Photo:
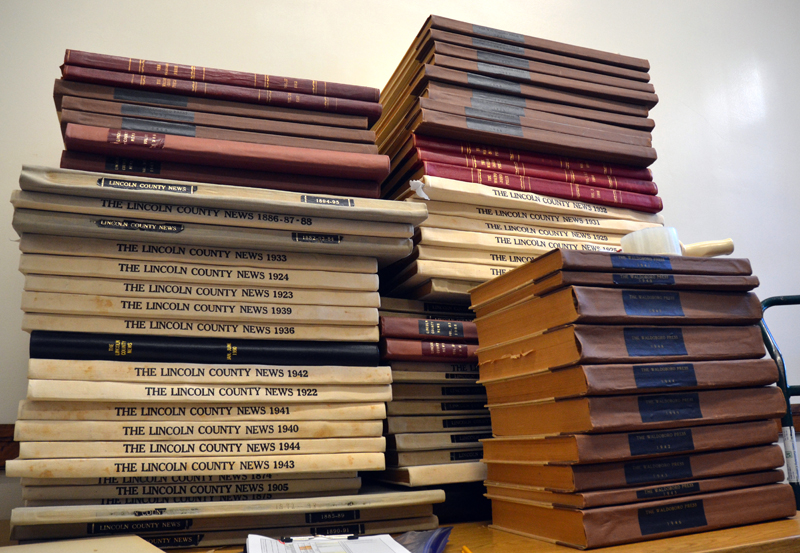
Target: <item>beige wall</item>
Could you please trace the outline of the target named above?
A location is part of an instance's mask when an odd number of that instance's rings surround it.
[[[761,281],[760,296],[800,293],[800,259],[795,248],[800,229],[800,188],[796,160],[800,155],[800,36],[797,32],[800,3],[789,1],[653,1],[571,0],[536,1],[406,0],[398,2],[342,0],[236,1],[84,1],[0,0],[0,198],[8,198],[15,185],[21,164],[57,165],[62,146],[50,92],[66,47],[158,60],[383,87],[429,13],[555,40],[650,59],[652,80],[662,102],[651,113],[656,122],[653,142],[661,158],[652,166],[664,200],[667,224],[677,227],[683,242],[733,237],[738,255],[750,258]],[[14,422],[17,401],[24,396],[28,336],[21,332],[20,296],[23,280],[17,272],[18,252],[10,222],[13,209],[5,202],[0,209],[0,348],[3,377],[0,392],[0,423]],[[800,348],[791,316],[769,317],[789,360],[800,364]],[[0,517],[6,518],[9,506],[19,502],[17,489],[0,481]],[[800,382],[800,369],[794,368],[794,382]]]

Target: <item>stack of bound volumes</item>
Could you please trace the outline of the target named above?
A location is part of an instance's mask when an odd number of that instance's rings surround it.
[[[648,61],[430,16],[380,96],[385,110],[375,129],[380,152],[391,157],[391,173],[382,184],[382,197],[426,203],[431,215],[419,231],[413,257],[382,275],[382,293],[394,296],[421,297],[430,289],[452,300],[467,300],[467,290],[551,249],[560,248],[587,251],[618,251],[621,236],[641,228],[662,224],[662,203],[648,166],[657,158],[649,135],[654,125],[647,113],[658,101],[648,77]]]
[[[486,388],[494,438],[484,441],[484,461],[488,466],[487,487],[496,528],[583,548],[633,542],[791,516],[795,513],[794,495],[779,469],[785,460],[777,441],[779,417],[787,410],[781,391],[772,385],[778,377],[775,363],[766,357],[757,322],[761,319],[761,305],[751,290],[759,284],[747,260],[591,253],[555,250],[472,291],[479,341],[480,381]]]
[[[377,152],[374,133],[368,129],[382,113],[376,88],[134,59],[72,50],[66,50],[61,78],[55,81],[54,96],[66,148],[61,161],[62,168],[220,184],[375,198],[379,197],[380,183],[388,174],[389,160]]]

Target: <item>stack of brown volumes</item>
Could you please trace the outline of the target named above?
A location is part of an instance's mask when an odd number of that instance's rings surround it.
[[[430,16],[381,94],[384,112],[375,128],[379,150],[391,158],[391,172],[382,185],[382,197],[427,203],[430,216],[420,229],[412,258],[381,275],[383,293],[418,297],[431,290],[467,301],[467,290],[555,247],[588,251],[618,251],[621,237],[631,231],[662,224],[660,198],[648,166],[656,159],[650,133],[655,124],[647,115],[658,100],[648,76],[648,61],[550,41],[434,16]]]
[[[484,388],[476,384],[478,378],[476,361],[477,337],[475,325],[471,321],[448,319],[444,312],[393,312],[389,311],[380,317],[382,362],[392,367],[392,401],[388,403],[385,433],[387,440],[387,471],[376,476],[385,481],[412,487],[484,480],[486,468],[479,463],[482,453],[479,440],[489,436],[489,421]],[[406,310],[417,302],[387,298],[384,305]],[[448,312],[452,313],[458,308],[452,305]]]
[[[23,478],[23,495],[28,507],[207,503],[212,517],[226,518],[226,503],[350,495],[361,489],[358,472],[384,469],[383,403],[391,399],[391,369],[378,363],[378,263],[390,263],[409,253],[414,226],[425,216],[424,208],[380,200],[331,196],[139,177],[134,180],[101,173],[24,166],[18,190],[13,192],[14,226],[20,236],[20,269],[25,275],[23,328],[32,334],[27,398],[21,403],[15,431],[21,457],[7,462],[7,475]],[[241,543],[247,532],[224,526],[198,535],[188,527],[121,525],[118,532],[138,531],[162,547],[209,546]],[[367,533],[436,527],[436,518],[429,514],[361,524]],[[343,531],[340,524],[313,528],[320,533]],[[48,537],[68,537],[53,530]]]
[[[795,513],[794,495],[779,469],[785,460],[777,441],[777,419],[787,410],[782,394],[773,384],[778,379],[775,363],[766,357],[757,322],[761,319],[761,305],[751,290],[759,284],[746,259],[698,258],[591,253],[555,250],[472,291],[479,340],[480,381],[486,388],[494,438],[484,441],[484,460],[488,468],[487,485],[495,527],[581,548],[600,547],[788,517]]]
[[[369,128],[383,112],[377,88],[160,62],[72,50],[66,50],[61,78],[55,81],[54,96],[66,148],[61,161],[62,168],[200,182],[372,198],[379,198],[380,183],[389,173],[389,158],[378,154],[374,133]]]

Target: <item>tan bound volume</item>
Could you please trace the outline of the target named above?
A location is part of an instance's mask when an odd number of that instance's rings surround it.
[[[431,278],[429,281],[408,292],[409,296],[417,300],[434,301],[444,301],[468,305],[470,301],[469,291],[476,286],[484,282],[473,280],[463,281],[444,278]]]
[[[282,403],[254,405],[235,402],[210,404],[206,403],[190,403],[178,405],[165,402],[157,403],[109,402],[41,401],[21,400],[18,407],[17,419],[21,421],[214,421],[275,421],[298,420],[367,420],[384,419],[386,415],[386,403],[287,404]]]
[[[433,278],[472,282],[485,282],[505,272],[509,267],[504,267],[485,265],[475,265],[464,263],[454,263],[423,260],[417,259],[394,276],[386,285],[386,289],[395,294],[403,293],[421,286]]]
[[[459,430],[487,430],[491,428],[490,416],[486,413],[482,415],[440,416],[391,416],[386,419],[387,432],[392,434],[403,433],[446,432],[451,432]]]
[[[420,180],[410,182],[412,191],[405,197],[411,197],[415,194],[419,198],[445,202],[455,202],[487,207],[508,208],[571,215],[594,217],[606,219],[618,219],[663,225],[663,215],[646,213],[629,209],[603,206],[578,201],[554,198],[533,193],[496,188],[475,183],[471,183],[438,177],[424,176]]]
[[[448,246],[432,246],[420,244],[415,246],[414,253],[418,260],[473,264],[503,268],[507,270],[532,261],[536,256],[532,254],[495,252],[486,250],[459,248]]]
[[[23,317],[22,329],[29,332],[35,330],[62,331],[68,332],[80,328],[82,332],[133,334],[156,334],[168,336],[179,336],[289,340],[350,341],[377,342],[379,338],[378,326],[308,325],[297,325],[289,323],[261,324],[248,323],[208,322],[204,320],[158,319],[47,314],[39,314],[25,313]]]
[[[419,245],[444,247],[473,248],[496,253],[506,253],[539,256],[553,249],[561,248],[567,250],[614,253],[619,251],[619,245],[597,242],[593,240],[567,241],[560,237],[547,238],[531,236],[518,236],[469,231],[440,228],[419,227]]]
[[[28,364],[28,378],[36,379],[133,382],[148,383],[171,382],[175,383],[254,384],[358,384],[362,385],[387,384],[392,382],[391,367],[337,366],[313,365],[309,366],[257,365],[231,365],[165,362],[167,363],[99,360],[68,360],[31,358]]]
[[[385,437],[358,438],[322,438],[283,440],[191,441],[160,442],[138,441],[123,442],[95,441],[65,442],[25,442],[21,443],[20,458],[66,458],[193,456],[202,454],[217,455],[268,455],[367,452],[381,452],[385,450]],[[222,495],[208,493],[205,495]]]
[[[126,475],[130,476],[145,475],[182,475],[247,474],[270,472],[278,474],[289,473],[318,472],[324,470],[382,470],[384,466],[384,453],[338,453],[336,454],[230,457],[226,456],[162,458],[156,460],[121,458],[88,459],[82,458],[72,459],[20,460],[8,461],[6,467],[7,475],[17,477],[41,477],[45,475],[56,478],[81,478],[105,475]]]
[[[460,415],[489,414],[485,406],[486,402],[485,397],[478,397],[462,400],[452,400],[446,399],[442,401],[418,400],[393,400],[387,404],[387,414],[392,416],[417,415]]]
[[[101,216],[142,218],[173,223],[184,223],[234,227],[342,234],[361,236],[404,238],[412,237],[414,226],[407,223],[394,223],[293,215],[282,213],[188,205],[178,201],[154,203],[137,199],[111,199],[83,196],[14,190],[11,197],[11,202],[15,209],[24,209],[83,214]]]
[[[375,308],[332,306],[265,304],[242,301],[198,301],[181,298],[160,299],[62,293],[36,292],[22,292],[21,309],[27,313],[37,313],[121,317],[136,317],[195,320],[244,322],[270,322],[296,324],[317,324],[378,325],[378,310]]]
[[[491,431],[460,431],[450,433],[432,432],[410,433],[400,433],[387,435],[387,447],[399,451],[437,450],[442,449],[473,449],[478,448],[481,440],[492,438]]]
[[[426,217],[427,211],[417,206],[406,206],[384,200],[305,194],[275,190],[167,180],[147,177],[125,178],[117,175],[31,166],[23,166],[20,178],[20,188],[24,190],[123,199],[128,199],[167,203],[171,201],[193,205],[209,205],[233,209],[244,209],[256,211],[276,211],[287,214],[399,223],[419,224]]]
[[[285,269],[321,269],[351,273],[377,273],[377,262],[375,258],[365,257],[289,252],[279,252],[257,249],[250,249],[192,246],[135,241],[124,241],[24,233],[20,239],[19,248],[22,253],[108,258],[132,260],[183,262],[240,267],[251,267]]]
[[[453,463],[430,465],[422,465],[409,467],[391,468],[370,476],[376,479],[389,483],[412,487],[440,485],[454,483],[482,481],[486,479],[486,465],[480,462]]]
[[[265,473],[250,475],[216,475],[206,476],[200,475],[166,476],[112,477],[82,478],[22,478],[20,482],[22,486],[57,486],[136,485],[145,484],[223,482],[249,482],[297,479],[350,478],[358,477],[357,471],[338,471],[336,472],[304,473],[300,475],[294,474],[284,474],[279,477],[269,473]]]
[[[142,421],[117,422],[113,421],[18,421],[15,427],[15,441],[130,441],[138,438],[154,441],[190,441],[202,437],[215,440],[344,437],[381,437],[382,421],[326,421],[308,420],[252,422],[246,421],[220,421],[210,420],[205,422],[181,421],[158,422]],[[355,470],[345,466],[342,470]]]
[[[424,200],[418,197],[412,197],[405,201],[415,203],[423,203],[428,209],[429,217],[434,216],[461,218],[499,223],[509,223],[592,232],[598,231],[614,235],[622,235],[641,229],[662,226],[658,223],[599,217],[588,215],[567,215],[536,210],[531,211],[521,208],[482,206],[468,203],[445,201]]]
[[[223,496],[237,494],[274,494],[299,493],[313,491],[334,491],[359,489],[361,485],[361,478],[352,478],[348,479],[296,479],[254,483],[218,483],[148,484],[125,486],[23,486],[22,495],[24,500],[83,499],[109,499],[128,496],[149,497],[186,497]]]
[[[97,278],[135,279],[162,282],[167,279],[171,282],[183,282],[208,285],[217,284],[264,286],[278,285],[288,288],[310,288],[357,291],[376,291],[378,286],[378,276],[373,274],[354,274],[325,271],[316,271],[271,269],[258,269],[250,267],[224,267],[178,262],[158,262],[28,254],[21,254],[19,268],[23,274],[44,274],[60,276],[74,276],[86,278]]]
[[[357,236],[342,234],[321,233],[308,230],[303,232],[278,230],[257,229],[189,223],[154,221],[147,218],[129,219],[118,216],[98,216],[27,209],[16,209],[11,223],[18,234],[28,233],[64,235],[85,238],[97,238],[111,240],[143,240],[148,242],[229,248],[273,249],[283,251],[376,257],[385,262],[395,261],[408,255],[412,248],[410,239]]]
[[[205,402],[228,402],[232,399],[242,403],[262,403],[274,400],[286,403],[343,402],[362,402],[391,401],[392,391],[390,384],[376,385],[306,385],[302,386],[239,384],[140,383],[83,381],[77,380],[28,380],[27,398],[39,401],[136,401],[141,402],[154,401],[158,402],[169,401],[177,403],[185,401],[193,402],[199,399]]]
[[[138,302],[145,298],[159,299],[212,300],[228,299],[234,302],[252,302],[260,305],[271,303],[282,305],[319,306],[331,305],[336,306],[377,308],[380,301],[378,292],[317,290],[306,288],[286,288],[253,286],[201,285],[163,281],[151,281],[120,279],[110,279],[51,276],[26,274],[24,289],[30,292],[44,292],[60,294],[77,294],[135,298]]]
[[[586,230],[560,229],[553,227],[525,225],[521,223],[495,222],[459,217],[431,214],[420,226],[425,227],[471,232],[488,233],[499,235],[526,236],[549,240],[555,239],[567,242],[589,242],[607,245],[619,246],[622,234],[610,234],[603,232],[599,229],[591,231]]]

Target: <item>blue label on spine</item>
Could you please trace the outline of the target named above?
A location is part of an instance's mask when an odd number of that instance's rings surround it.
[[[474,118],[466,117],[466,122],[469,129],[506,135],[522,137],[523,133],[522,127],[510,125],[498,122],[493,122]]]
[[[698,493],[701,491],[699,482],[692,482],[690,483],[685,483],[655,487],[637,491],[636,495],[638,499],[653,499]]]
[[[478,61],[498,65],[504,65],[524,69],[528,69],[530,65],[528,61],[520,58],[487,52],[479,49],[476,53]]]
[[[519,97],[502,95],[480,90],[473,90],[471,98],[486,101],[517,106],[525,108],[527,99]],[[481,76],[475,75],[476,79]]]
[[[649,316],[660,316],[681,317],[685,316],[682,308],[680,296],[678,292],[670,291],[648,291],[622,290],[621,292],[625,311],[627,315],[644,317]]]
[[[489,100],[485,100],[480,98],[475,98],[474,95],[470,100],[471,107],[482,112],[488,112],[495,114],[513,115],[519,117],[525,116],[525,109],[521,107],[513,105],[500,103]]]
[[[664,459],[624,463],[625,480],[628,485],[643,484],[673,480],[691,479],[693,475],[689,457],[684,456]]]
[[[648,508],[638,509],[638,518],[641,534],[644,536],[707,526],[707,522],[704,510],[703,499]]]
[[[676,364],[640,365],[633,366],[633,372],[637,388],[687,387],[692,387],[697,386],[697,381],[694,366],[692,363]]]
[[[189,100],[188,96],[184,96],[151,92],[124,88],[114,88],[114,99],[118,101],[151,104],[167,105],[177,107],[187,107]]]
[[[655,328],[649,327],[643,328],[627,327],[623,329],[625,342],[628,354],[633,357],[660,356],[687,355],[681,328]]]
[[[527,71],[519,69],[497,65],[489,64],[481,62],[477,62],[478,70],[483,73],[501,77],[508,77],[525,81],[531,80],[530,73]]]
[[[525,52],[524,48],[518,46],[477,38],[472,38],[472,45],[477,48],[483,48],[493,50],[499,50],[520,55],[524,54]]]
[[[121,104],[120,108],[122,116],[139,117],[147,117],[179,122],[190,123],[194,123],[194,112],[181,110],[131,104]]]
[[[630,286],[671,286],[675,284],[675,280],[673,275],[652,273],[653,274],[636,274],[616,273],[612,275],[612,280],[615,285]]]
[[[610,256],[613,268],[618,269],[628,269],[655,270],[670,271],[672,270],[670,258],[667,256],[633,255],[629,254],[616,254],[612,253]]]
[[[628,435],[629,447],[632,456],[649,455],[667,453],[675,453],[694,450],[693,438],[691,429],[682,429],[678,430],[669,430],[650,432],[644,432],[632,433]]]
[[[641,418],[644,423],[680,420],[693,419],[702,419],[703,417],[700,407],[698,393],[671,394],[638,396],[638,405]]]
[[[193,125],[162,121],[156,121],[124,117],[123,116],[121,128],[124,130],[131,130],[152,133],[158,133],[192,137],[196,137],[196,130]]]
[[[465,107],[464,109],[466,117],[480,118],[498,121],[518,126],[520,125],[520,117],[515,115],[505,113],[485,111],[469,107]]]

